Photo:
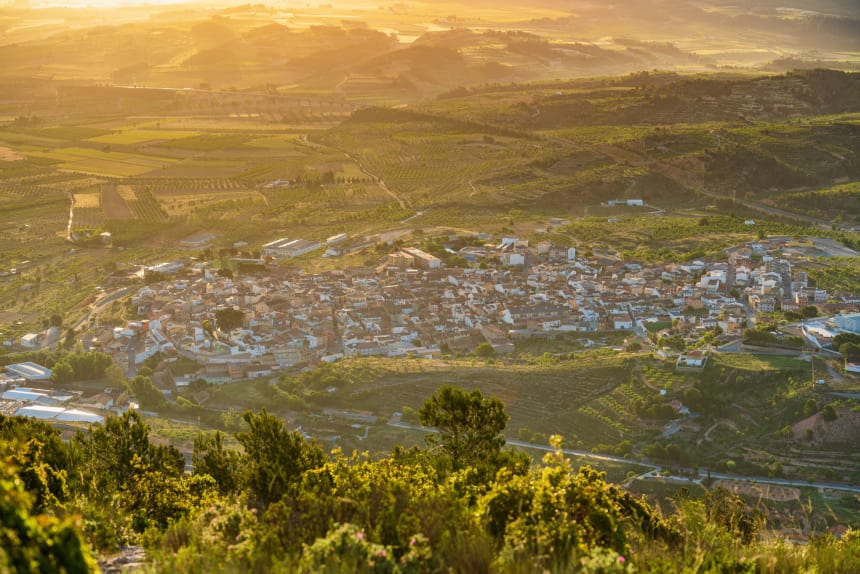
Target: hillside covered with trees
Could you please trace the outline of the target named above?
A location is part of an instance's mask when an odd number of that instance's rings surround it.
[[[135,411],[107,419],[106,424],[63,442],[58,431],[40,422],[23,418],[0,418],[2,469],[0,479],[0,570],[15,572],[95,572],[95,556],[110,556],[126,544],[143,544],[152,572],[704,572],[809,571],[850,572],[860,561],[860,537],[851,531],[839,541],[830,536],[813,538],[803,545],[767,541],[761,534],[768,527],[762,515],[725,490],[715,489],[696,499],[679,490],[672,511],[664,514],[644,500],[604,481],[601,474],[587,467],[574,468],[561,452],[561,437],[551,438],[553,449],[538,466],[522,452],[504,448],[505,409],[501,401],[445,385],[418,412],[423,425],[434,428],[425,448],[397,449],[386,455],[327,453],[267,411],[244,413],[244,427],[231,438],[218,433],[196,439],[192,473],[185,471],[185,460],[175,448],[151,443],[147,425]]]

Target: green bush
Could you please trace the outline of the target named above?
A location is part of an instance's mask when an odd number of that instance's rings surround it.
[[[354,525],[347,524],[337,526],[324,537],[318,539],[303,549],[300,570],[307,573],[353,573],[393,574],[400,571],[396,562],[391,548],[369,542],[364,532]]]

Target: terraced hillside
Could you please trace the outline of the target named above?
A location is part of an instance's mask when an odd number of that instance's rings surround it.
[[[816,193],[828,198],[850,198],[850,188],[833,188],[860,179],[860,75],[819,70],[772,77],[716,76],[688,78],[671,74],[640,74],[616,79],[491,87],[467,90],[405,109],[362,110],[339,126],[318,136],[318,141],[344,150],[416,206],[442,208],[447,204],[466,211],[473,205],[502,214],[514,207],[539,214],[550,208],[574,215],[585,215],[584,206],[615,198],[641,198],[654,205],[709,205],[716,199],[747,201],[761,206],[806,212]],[[857,215],[840,209],[846,204],[835,201],[817,202],[818,217],[826,222],[838,215],[851,221]]]

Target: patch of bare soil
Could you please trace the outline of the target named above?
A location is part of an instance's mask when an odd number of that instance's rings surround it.
[[[38,318],[38,314],[34,313],[20,313],[9,311],[0,311],[0,323],[8,324],[20,321],[25,322],[30,322],[34,321]]]
[[[19,161],[25,159],[24,157],[16,153],[15,151],[8,147],[0,146],[0,161],[10,162]]]
[[[107,219],[133,219],[134,216],[129,207],[119,193],[116,186],[110,185],[102,187],[101,202],[102,211]]]
[[[799,500],[800,496],[800,490],[796,488],[783,486],[722,480],[715,482],[715,486],[721,487],[735,494],[758,499],[764,499],[781,502],[785,502]]]
[[[844,407],[835,408],[839,418],[833,421],[825,421],[820,412],[793,425],[793,433],[795,440],[803,441],[810,445],[832,447],[830,446],[843,447],[856,445],[857,439],[860,435],[860,412],[852,412],[850,408]],[[808,430],[812,431],[810,437]]]

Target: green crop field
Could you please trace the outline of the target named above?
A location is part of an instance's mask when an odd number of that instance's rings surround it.
[[[240,147],[250,138],[247,135],[239,134],[197,133],[175,138],[161,144],[165,148],[198,151],[211,151],[221,149],[228,149]]]
[[[860,262],[855,258],[833,258],[827,260],[826,264],[814,267],[810,272],[810,276],[820,288],[834,290],[841,290],[855,293],[860,292]]]
[[[255,138],[244,143],[245,147],[259,148],[271,150],[292,150],[296,148],[297,141],[301,139],[301,134],[289,134],[285,135],[278,135]]]
[[[108,131],[96,128],[81,126],[69,125],[67,126],[60,126],[49,128],[35,129],[27,132],[35,136],[59,140],[80,141],[107,135]]]
[[[788,357],[772,355],[762,355],[727,353],[721,353],[713,355],[714,365],[746,371],[764,372],[769,371],[794,370],[800,370],[809,369],[810,365],[807,361],[803,361],[792,357]]]
[[[666,391],[682,389],[690,384],[690,378],[675,372],[671,370],[657,369],[650,367],[644,367],[643,374],[647,384],[660,390],[666,390]]]
[[[173,162],[171,159],[130,153],[106,151],[87,148],[63,148],[55,150],[32,152],[27,152],[29,156],[49,159],[61,162],[57,167],[67,170],[111,177],[127,177],[139,175],[161,168]]]
[[[166,141],[189,138],[199,135],[195,132],[186,131],[158,130],[133,129],[127,131],[123,130],[105,135],[89,138],[88,141],[95,143],[118,145],[132,145],[156,141]]]
[[[143,172],[139,176],[143,174],[172,179],[199,178],[228,178],[240,175],[247,166],[246,162],[216,159],[187,159],[164,166],[159,171],[151,173]]]

